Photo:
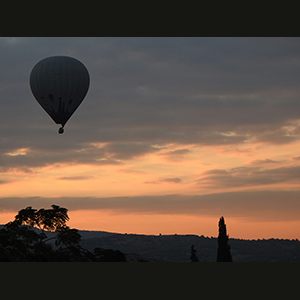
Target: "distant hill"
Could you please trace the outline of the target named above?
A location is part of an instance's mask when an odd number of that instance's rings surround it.
[[[87,238],[82,240],[82,247],[91,251],[97,247],[123,251],[123,253],[135,253],[150,261],[190,261],[190,257],[191,245],[194,245],[200,262],[216,262],[218,239],[195,235],[158,235],[118,234],[112,234],[100,237]],[[300,261],[300,241],[296,240],[279,239],[255,240],[229,239],[233,261],[238,262],[291,262]]]
[[[217,253],[217,238],[194,235],[151,235],[129,234],[123,234],[100,231],[96,231],[78,230],[82,238],[81,246],[92,252],[97,247],[108,249],[119,250],[125,253],[128,261],[135,261],[142,260],[162,262],[186,262],[190,261],[190,255],[191,245],[194,245],[200,262],[215,262]],[[229,238],[229,243],[231,247],[231,252],[234,262],[293,262],[300,261],[300,241],[296,240],[280,239],[271,239],[253,240],[233,239]],[[50,232],[46,234],[50,237],[56,234]],[[0,224],[0,229],[4,227]]]
[[[150,261],[161,261],[180,262],[190,261],[190,255],[191,245],[194,245],[200,262],[215,262],[217,253],[217,238],[194,235],[161,235],[157,236],[153,235],[123,234],[111,234],[101,237],[84,238],[82,241],[82,246],[91,251],[96,247],[99,247],[122,251],[124,253],[134,253]],[[300,241],[296,240],[279,239],[255,240],[229,239],[229,243],[231,247],[231,252],[234,262],[291,262],[300,261]]]

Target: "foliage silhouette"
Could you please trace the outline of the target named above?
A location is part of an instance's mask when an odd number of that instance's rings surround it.
[[[68,209],[53,204],[50,209],[35,209],[30,206],[20,210],[13,221],[7,223],[0,231],[0,261],[17,261],[21,262],[30,261],[37,261],[82,262],[126,261],[126,257],[121,251],[108,249],[96,248],[93,253],[81,247],[81,236],[77,229],[71,229],[65,224],[69,220],[68,213]],[[55,237],[47,237],[47,232],[51,232],[55,233]],[[51,244],[50,241],[55,239],[55,242]],[[40,231],[34,230],[34,227],[39,229]]]
[[[199,260],[196,254],[196,248],[195,250],[194,245],[191,246],[191,250],[190,261],[193,262],[199,262]]]
[[[99,248],[98,247],[94,249],[94,254],[97,258],[98,261],[103,262],[126,262],[126,259],[125,254],[118,250],[107,249]]]
[[[66,208],[60,207],[52,204],[51,209],[43,209],[37,210],[29,206],[19,211],[14,220],[5,224],[4,228],[0,230],[0,261],[95,261],[96,259],[91,253],[80,246],[81,237],[77,229],[71,229],[65,224],[69,219]],[[48,231],[56,233],[55,237],[47,238],[45,231]],[[48,242],[54,238],[56,249]],[[40,233],[36,232],[33,227],[40,229]]]
[[[219,221],[219,228],[218,243],[217,258],[217,262],[232,262],[232,257],[230,251],[230,245],[228,245],[228,241],[229,237],[227,234],[227,231],[225,221],[223,216],[222,216]]]
[[[34,209],[30,206],[24,209],[20,210],[16,216],[15,215],[15,220],[16,224],[21,225],[27,225],[32,227],[36,227],[42,230],[42,232],[45,230],[55,232],[65,229],[66,223],[69,219],[67,212],[68,210],[65,208],[60,207],[56,205],[51,205],[52,209],[43,209],[38,210]]]

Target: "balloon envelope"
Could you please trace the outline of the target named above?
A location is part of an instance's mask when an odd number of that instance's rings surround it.
[[[37,101],[57,124],[65,125],[68,120],[82,102],[89,88],[89,74],[85,66],[79,61],[71,57],[63,56],[52,56],[44,59],[37,63],[33,68],[30,75],[30,87],[33,94]]]

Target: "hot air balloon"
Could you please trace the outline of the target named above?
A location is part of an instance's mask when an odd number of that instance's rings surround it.
[[[74,58],[66,56],[52,56],[39,61],[33,68],[30,75],[30,87],[34,96],[38,102],[54,121],[57,124],[61,124],[62,126],[59,130],[60,134],[64,132],[64,127],[66,123],[81,103],[86,95],[89,87],[89,74],[87,69],[81,62]]]

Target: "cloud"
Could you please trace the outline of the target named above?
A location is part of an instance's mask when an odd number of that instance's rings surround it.
[[[162,182],[179,183],[183,182],[182,181],[182,179],[178,178],[174,177],[176,178],[166,178],[159,180]]]
[[[280,164],[281,162],[269,159],[256,159],[245,163],[245,164],[252,165],[260,165],[269,164],[267,165],[272,164]]]
[[[48,149],[48,151],[39,149],[35,149],[27,148],[27,152],[21,155],[9,155],[8,152],[0,154],[0,172],[6,172],[10,170],[20,170],[24,172],[32,172],[34,168],[39,168],[44,167],[48,165],[55,164],[68,164],[72,165],[77,164],[89,164],[96,165],[121,164],[121,162],[117,160],[112,157],[107,156],[105,149],[97,147],[93,145],[89,145],[82,148],[74,148],[73,151],[66,149],[65,148],[63,152],[58,146],[57,149]],[[10,153],[13,153],[19,151],[19,149],[11,149]]]
[[[102,147],[102,148],[108,156],[114,159],[126,160],[135,158],[141,156],[142,156],[148,153],[151,153],[159,151],[159,149],[154,147],[150,144],[142,143],[109,143]]]
[[[281,128],[276,128],[273,130],[268,130],[268,132],[259,134],[256,137],[255,142],[269,144],[289,144],[296,141],[297,140],[299,140],[299,136],[297,135],[289,135]]]
[[[185,149],[180,149],[167,151],[159,154],[169,161],[174,162],[179,162],[183,160],[186,156],[187,154],[191,152],[191,150],[184,148]]]
[[[56,179],[61,180],[75,181],[80,180],[85,180],[93,178],[92,176],[68,176],[66,177],[59,177]]]
[[[236,187],[253,187],[286,183],[290,183],[292,184],[300,182],[300,166],[287,166],[289,167],[284,167],[269,169],[262,169],[258,167],[243,167],[228,169],[230,170],[215,169],[203,172],[201,176],[196,180],[197,184],[203,187],[219,189]]]
[[[129,174],[138,174],[138,175],[142,174],[146,174],[149,172],[139,170],[131,169],[119,169],[118,172]]]
[[[176,156],[180,155],[179,156],[189,153],[191,151],[188,149],[177,149],[179,150],[175,150],[169,151],[165,153],[164,154],[164,155],[171,156]]]
[[[244,218],[251,221],[291,221],[299,219],[300,207],[299,199],[300,195],[300,191],[280,191],[276,192],[268,191],[244,191],[240,192],[217,193],[204,195],[174,195],[154,196],[116,197],[101,198],[85,197],[59,197],[55,198],[37,197],[20,198],[16,197],[0,198],[0,212],[12,211],[16,212],[24,207],[31,206],[36,208],[49,207],[53,204],[68,208],[70,218],[72,218],[72,211],[79,210],[108,210],[118,214],[130,214],[134,213],[145,214],[189,215],[200,216],[212,216],[218,218],[222,215],[226,217]]]
[[[161,178],[157,180],[151,181],[147,181],[143,183],[148,184],[157,184],[166,182],[169,183],[176,183],[174,184],[182,183],[182,179],[177,177],[171,177],[169,178]]]
[[[300,127],[298,122],[300,114],[298,81],[300,77],[300,38],[294,38],[54,38],[4,38],[0,39],[0,54],[4,59],[0,74],[1,85],[0,90],[0,152],[0,169],[16,168],[27,170],[57,163],[115,164],[151,153],[160,153],[159,149],[172,144],[182,148],[166,150],[164,158],[175,162],[184,159],[189,153],[188,146],[219,146],[242,145],[248,142],[285,145],[299,140]],[[38,104],[30,92],[28,81],[31,69],[40,60],[51,55],[68,55],[76,57],[87,66],[91,79],[91,85],[86,98],[67,124],[65,132],[61,137],[57,133],[58,128]],[[31,152],[21,157],[8,157],[3,154],[27,147]],[[106,144],[98,149],[94,144]],[[294,129],[289,129],[292,124]]]

